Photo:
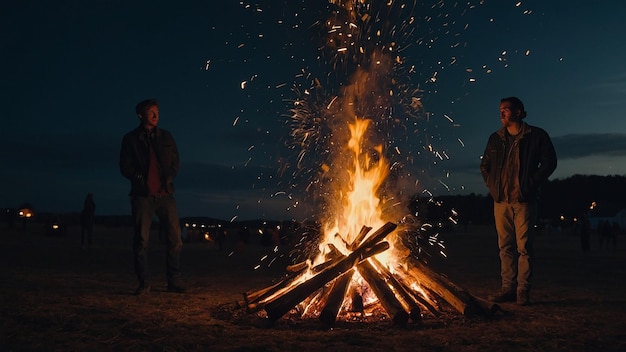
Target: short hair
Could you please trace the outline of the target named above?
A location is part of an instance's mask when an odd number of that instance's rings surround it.
[[[155,99],[147,99],[142,101],[136,105],[136,114],[138,115],[145,116],[146,111],[151,107],[153,106],[157,106],[159,105],[157,100]]]
[[[503,98],[501,99],[501,103],[506,102],[510,103],[514,109],[519,109],[521,112],[521,117],[522,119],[526,117],[527,116],[527,112],[525,110],[524,105],[520,99],[516,97],[506,97],[508,98]]]

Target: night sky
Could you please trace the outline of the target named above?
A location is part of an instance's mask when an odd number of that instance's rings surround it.
[[[307,173],[297,173],[289,162],[297,152],[290,137],[290,110],[306,84],[316,77],[328,91],[334,90],[330,78],[347,67],[333,67],[321,48],[317,23],[330,17],[332,6],[326,1],[184,1],[170,2],[126,1],[16,1],[0,6],[1,68],[0,207],[13,207],[29,201],[37,211],[65,213],[80,211],[86,193],[94,193],[98,215],[129,214],[128,181],[122,177],[117,166],[122,135],[139,124],[133,109],[138,101],[152,97],[160,100],[160,126],[173,132],[181,157],[181,171],[174,183],[181,216],[206,216],[225,219],[299,219],[310,215],[304,180],[290,181]],[[488,136],[499,127],[499,99],[517,95],[526,105],[528,123],[544,128],[552,136],[560,163],[552,179],[575,175],[626,175],[626,115],[626,43],[622,38],[626,30],[624,1],[482,1],[404,1],[415,19],[413,26],[396,32],[402,58],[408,84],[418,88],[429,120],[420,122],[424,136],[411,131],[409,140],[427,139],[446,157],[439,159],[415,157],[410,166],[425,177],[422,186],[434,194],[487,194],[478,167]]]

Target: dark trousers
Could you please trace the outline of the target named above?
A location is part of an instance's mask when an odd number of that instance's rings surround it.
[[[168,283],[175,283],[179,280],[181,275],[180,268],[180,254],[182,246],[181,235],[181,231],[175,198],[171,196],[154,197],[150,196],[135,196],[131,198],[132,215],[134,223],[134,239],[133,244],[135,269],[137,277],[140,283],[149,281],[148,248],[151,224],[154,214],[158,217],[161,223],[165,228],[165,239],[167,248],[166,265],[166,271]]]

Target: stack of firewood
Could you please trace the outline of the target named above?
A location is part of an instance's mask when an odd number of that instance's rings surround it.
[[[368,237],[371,228],[364,226],[353,242],[347,246],[352,251],[347,256],[336,250],[331,250],[325,262],[309,269],[308,263],[300,263],[289,267],[284,278],[273,285],[257,290],[244,293],[244,301],[240,303],[247,309],[248,313],[254,313],[264,310],[268,318],[273,321],[278,320],[299,304],[311,297],[315,297],[316,303],[320,308],[319,319],[326,324],[331,325],[335,322],[347,296],[350,285],[356,272],[365,280],[386,312],[394,323],[398,325],[421,321],[423,310],[437,317],[441,309],[441,303],[446,302],[459,312],[467,316],[479,314],[491,314],[499,308],[497,305],[477,298],[430,269],[420,262],[409,257],[404,259],[404,264],[394,269],[394,274],[374,256],[389,249],[389,243],[384,239],[397,228],[396,224],[388,222]],[[352,310],[362,310],[362,300],[358,297],[352,296]]]

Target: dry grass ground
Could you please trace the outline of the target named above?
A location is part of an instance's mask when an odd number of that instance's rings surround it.
[[[96,227],[94,248],[80,249],[78,228],[70,228],[66,237],[54,238],[43,236],[33,226],[28,231],[0,229],[0,241],[4,253],[0,257],[0,351],[83,351],[87,350],[124,351],[361,351],[626,351],[626,250],[620,247],[615,251],[599,251],[595,245],[589,253],[581,253],[577,238],[561,232],[537,237],[536,274],[531,306],[519,307],[514,304],[502,304],[503,310],[491,317],[466,318],[450,311],[438,319],[427,315],[422,326],[396,327],[386,321],[371,323],[340,323],[332,329],[325,329],[316,319],[304,320],[281,319],[271,326],[255,315],[248,315],[233,306],[243,292],[267,286],[283,272],[279,261],[274,269],[252,269],[268,248],[252,244],[234,256],[207,243],[185,244],[182,257],[185,280],[191,290],[187,294],[165,293],[164,248],[156,239],[152,243],[153,293],[143,297],[132,296],[136,283],[132,272],[131,229]],[[498,262],[495,235],[490,227],[475,227],[466,232],[446,234],[448,259],[432,261],[432,267],[475,295],[483,298],[498,285]]]

